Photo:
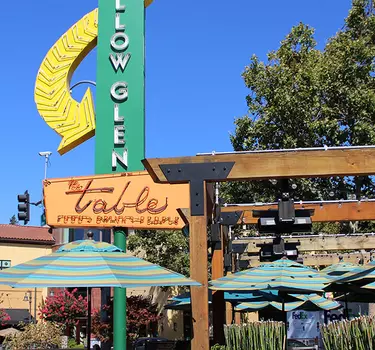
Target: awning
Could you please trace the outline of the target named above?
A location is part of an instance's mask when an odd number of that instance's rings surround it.
[[[5,312],[10,316],[10,320],[4,322],[4,325],[16,325],[21,322],[25,323],[29,323],[32,318],[32,317],[27,309],[4,309]]]
[[[19,333],[20,331],[14,328],[10,327],[11,328],[8,328],[0,330],[0,337],[5,337],[9,335],[16,334],[14,333]]]

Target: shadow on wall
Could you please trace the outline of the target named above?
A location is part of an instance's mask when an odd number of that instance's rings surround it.
[[[159,324],[159,336],[164,337],[171,340],[179,340],[184,339],[183,311],[168,310],[164,310],[164,306],[168,303],[168,300],[172,297],[182,293],[186,292],[186,288],[182,287],[173,287],[169,288],[155,287],[151,287],[149,291],[149,295],[153,297],[153,302],[158,304],[158,308],[163,317]]]

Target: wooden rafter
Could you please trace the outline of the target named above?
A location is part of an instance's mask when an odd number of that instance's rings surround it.
[[[371,201],[370,202],[362,201],[349,201],[351,202],[335,203],[324,203],[302,204],[295,203],[295,209],[313,209],[315,214],[311,217],[313,222],[327,222],[350,221],[360,221],[375,220],[375,202]],[[253,217],[253,210],[262,210],[277,209],[277,204],[259,205],[237,205],[222,207],[222,212],[227,212],[242,211],[243,215],[238,222],[240,224],[253,224],[257,223],[258,219]]]
[[[233,162],[235,163],[227,178],[228,181],[279,178],[298,178],[340,176],[368,175],[375,174],[375,148],[351,148],[346,148],[322,150],[297,150],[289,151],[238,153],[170,158],[158,158],[144,159],[143,163],[146,169],[156,182],[160,182],[167,183],[168,181],[159,167],[161,165],[191,163],[228,162]]]
[[[304,254],[299,256],[303,260],[303,264],[309,266],[328,266],[339,262],[339,254]],[[350,253],[342,254],[343,258],[345,262],[349,262],[357,264],[361,258],[365,264],[370,262],[371,255],[368,251],[363,253]],[[255,267],[260,265],[261,263],[258,256],[245,256],[240,259],[243,260],[247,260],[249,264],[249,267]]]
[[[285,243],[292,242],[299,242],[300,244],[298,247],[299,252],[320,252],[322,251],[369,250],[375,249],[375,234],[371,233],[367,234],[345,235],[299,236],[285,236],[284,239]],[[255,237],[251,238],[238,239],[233,241],[233,246],[239,245],[243,245],[244,249],[244,252],[251,254],[258,254],[260,249],[256,244],[271,243],[273,238],[267,237]]]

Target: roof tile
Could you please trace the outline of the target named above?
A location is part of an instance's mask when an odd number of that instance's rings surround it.
[[[0,224],[0,242],[5,241],[9,242],[10,241],[18,241],[32,243],[44,243],[54,245],[55,241],[52,235],[48,232],[49,228],[48,227],[28,226],[15,225],[5,224]]]

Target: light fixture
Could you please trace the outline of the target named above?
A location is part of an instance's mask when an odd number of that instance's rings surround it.
[[[27,291],[24,296],[23,301],[28,302],[30,302],[30,304],[32,300],[31,291]]]
[[[51,297],[55,296],[54,295],[54,291],[52,290],[50,290],[49,295]]]

